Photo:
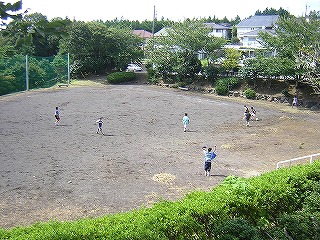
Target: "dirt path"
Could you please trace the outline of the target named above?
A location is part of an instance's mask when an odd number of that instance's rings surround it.
[[[97,216],[151,205],[159,199],[176,199],[195,189],[209,190],[229,175],[243,176],[247,177],[274,169],[278,161],[320,152],[319,112],[302,111],[280,104],[229,99],[159,87],[143,85],[125,85],[113,86],[96,84],[92,86],[74,87],[35,91],[0,97],[0,147],[0,226],[6,228],[18,225],[28,225],[37,221],[58,220],[74,220],[82,217]],[[201,146],[218,145],[218,155],[210,178],[204,178]],[[252,122],[250,129],[246,127],[243,118],[243,105],[254,103],[261,121]],[[100,116],[104,117],[104,126],[105,136],[97,135],[95,122]],[[181,121],[185,111],[190,117],[190,132],[184,133]],[[59,106],[61,111],[61,125],[55,127],[53,116],[55,106]]]

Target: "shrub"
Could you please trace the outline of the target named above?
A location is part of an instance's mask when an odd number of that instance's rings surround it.
[[[216,79],[221,72],[222,72],[221,67],[219,67],[215,65],[208,65],[208,66],[204,68],[204,73],[207,79],[208,80],[212,82]]]
[[[246,98],[251,99],[255,99],[256,97],[256,93],[253,89],[249,88],[247,88],[244,93],[246,97]]]
[[[220,95],[228,95],[228,86],[227,82],[221,79],[217,81],[216,84],[215,89],[217,94]]]
[[[116,72],[109,74],[107,77],[107,81],[112,84],[116,84],[126,82],[134,81],[136,78],[136,74],[133,72]]]
[[[227,78],[223,78],[218,80],[215,88],[218,95],[228,95],[229,91],[239,86],[240,84],[240,79],[238,78],[233,77],[229,77]]]
[[[216,239],[223,240],[237,239],[238,240],[249,240],[258,239],[258,230],[247,221],[243,219],[237,218],[233,219],[231,219],[224,222],[218,226],[215,230]]]
[[[239,78],[234,77],[230,77],[225,79],[229,84],[230,90],[235,88],[239,87],[241,82]]]

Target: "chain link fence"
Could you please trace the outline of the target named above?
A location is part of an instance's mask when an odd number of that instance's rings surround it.
[[[64,55],[60,55],[48,57],[27,56],[19,55],[10,58],[6,58],[0,59],[0,95],[16,92],[23,91],[28,91],[29,89],[44,88],[50,87],[58,83],[69,84],[70,79],[69,60],[69,55],[68,54]]]

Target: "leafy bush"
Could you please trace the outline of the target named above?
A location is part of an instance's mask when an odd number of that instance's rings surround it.
[[[0,76],[0,95],[8,94],[13,92],[17,91],[15,78],[10,76]]]
[[[234,219],[228,220],[219,225],[215,230],[215,234],[216,238],[214,239],[223,240],[229,240],[233,239],[242,240],[258,240],[258,230],[251,224],[245,220],[240,218],[236,218]]]
[[[116,72],[109,74],[107,77],[107,81],[112,84],[118,84],[120,83],[134,81],[136,78],[136,74],[133,72]]]
[[[239,86],[240,84],[240,80],[238,78],[234,78],[230,77],[231,78],[227,78],[219,79],[216,83],[215,89],[217,94],[220,95],[228,95],[229,91]]]
[[[244,93],[246,97],[246,98],[251,99],[255,99],[256,97],[256,93],[253,89],[249,88],[247,88]]]
[[[204,73],[207,79],[208,80],[212,82],[218,78],[218,76],[222,71],[221,67],[216,65],[211,65],[213,64],[209,65],[205,67],[204,68]]]
[[[229,90],[228,89],[228,83],[225,81],[221,79],[216,82],[215,90],[218,95],[228,95]]]

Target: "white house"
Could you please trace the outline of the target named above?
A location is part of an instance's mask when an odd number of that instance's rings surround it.
[[[155,33],[154,34],[155,37],[163,37],[168,36],[168,31],[167,30],[172,28],[165,27],[163,28],[157,32]]]
[[[279,17],[279,15],[256,15],[246,19],[242,20],[239,24],[236,25],[237,29],[237,36],[239,39],[243,47],[254,48],[258,48],[262,47],[259,41],[258,36],[259,32],[262,31],[267,31],[271,33],[272,33],[277,21]]]
[[[228,38],[230,33],[232,29],[231,25],[222,24],[210,23],[204,23],[206,27],[207,27],[212,30],[211,31],[209,34],[209,35],[217,37],[225,38],[226,39]]]

